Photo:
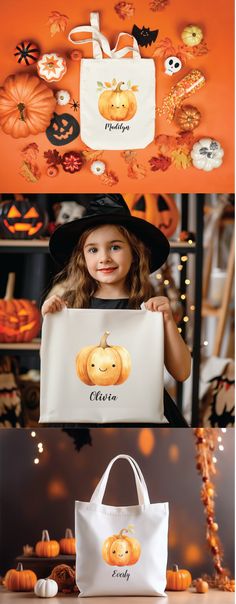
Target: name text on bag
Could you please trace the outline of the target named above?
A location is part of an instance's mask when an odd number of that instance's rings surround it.
[[[90,400],[93,401],[114,401],[118,400],[118,396],[117,396],[110,394],[102,394],[102,392],[100,391],[92,391],[90,395]]]
[[[105,125],[105,130],[109,130],[110,132],[114,130],[119,130],[123,133],[130,130],[130,126],[125,124],[121,122],[122,123],[113,123],[107,122]]]
[[[113,577],[126,579],[128,581],[130,577],[130,574],[126,568],[125,572],[120,572],[116,570],[113,571],[112,576]]]

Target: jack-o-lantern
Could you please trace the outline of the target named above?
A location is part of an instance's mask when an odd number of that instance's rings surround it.
[[[52,144],[56,146],[60,146],[65,145],[71,142],[79,136],[80,131],[80,127],[78,121],[71,115],[67,113],[60,114],[54,113],[53,117],[50,124],[46,130],[47,137]]]
[[[0,300],[0,342],[6,343],[17,342],[29,342],[38,335],[41,323],[41,315],[35,303],[25,299],[14,299],[13,296],[15,277],[15,273],[9,273],[5,298]]]
[[[119,82],[117,85],[115,90],[106,90],[99,95],[98,104],[99,111],[102,116],[109,121],[127,121],[131,119],[135,114],[137,110],[137,104],[135,96],[132,90],[121,90],[121,85],[125,83]]]
[[[126,381],[129,376],[131,369],[131,358],[129,353],[124,347],[118,346],[109,346],[107,343],[107,338],[110,332],[105,332],[98,346],[94,345],[83,348],[78,354],[76,358],[76,371],[78,376],[85,384],[90,385],[108,386],[109,385],[119,385]]]
[[[171,237],[175,231],[179,220],[179,212],[175,201],[171,195],[167,194],[145,194],[141,195],[137,194],[128,194],[123,195],[130,210],[132,215],[144,219],[153,224],[161,230],[166,237]]]
[[[59,543],[60,545],[60,553],[69,555],[77,553],[76,552],[76,548],[75,539],[73,536],[72,530],[68,528],[67,528],[65,533],[65,537],[61,539]]]
[[[102,549],[102,557],[106,563],[112,566],[127,566],[131,565],[136,564],[140,557],[141,552],[141,548],[140,544],[138,540],[132,537],[127,536],[127,532],[132,532],[131,528],[128,527],[121,530],[118,534],[110,536],[104,541]]]
[[[9,591],[33,591],[35,585],[37,581],[37,577],[35,573],[31,570],[24,570],[22,563],[19,563],[16,569],[12,569],[7,572],[4,583],[5,583],[6,587]]]
[[[32,202],[20,195],[16,195],[14,199],[3,201],[0,205],[0,225],[5,238],[22,239],[31,239],[39,237],[45,229],[47,221],[47,215],[37,202]]]
[[[42,534],[42,538],[41,541],[37,542],[35,548],[35,552],[37,556],[42,557],[54,557],[58,556],[60,551],[60,547],[59,543],[55,540],[50,540],[49,534],[47,530],[43,530]]]

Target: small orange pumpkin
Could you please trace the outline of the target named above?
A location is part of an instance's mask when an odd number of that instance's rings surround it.
[[[121,85],[125,83],[120,81],[117,85],[115,90],[105,90],[99,97],[98,101],[98,105],[99,111],[102,116],[109,121],[127,121],[131,119],[135,114],[137,110],[137,104],[135,96],[132,90],[121,90]]]
[[[179,570],[178,565],[173,565],[172,570],[167,570],[167,581],[166,590],[179,591],[187,590],[190,586],[192,582],[192,577],[189,571],[185,569],[180,569]]]
[[[105,562],[110,565],[115,566],[127,566],[131,565],[136,564],[140,557],[141,552],[141,548],[140,544],[138,540],[132,537],[128,537],[127,534],[129,532],[133,532],[132,527],[129,526],[126,530],[126,528],[122,529],[118,534],[108,537],[104,542],[102,549],[102,556]]]
[[[135,194],[129,193],[124,195],[126,203],[128,205],[132,215],[143,219],[153,224],[161,230],[167,238],[172,236],[176,229],[179,219],[179,212],[175,201],[171,195],[167,194]]]
[[[77,553],[76,552],[75,538],[73,536],[72,530],[68,528],[67,528],[65,533],[65,537],[63,538],[59,541],[60,547],[60,553],[69,555]]]
[[[31,570],[24,570],[22,563],[18,563],[17,567],[16,569],[12,569],[8,571],[5,577],[5,582],[4,580],[6,586],[9,591],[33,591],[35,585],[37,581],[37,577],[35,573]]]
[[[196,580],[195,579],[194,584],[197,593],[207,593],[208,591],[209,586],[207,582],[200,578]]]
[[[49,534],[47,530],[43,530],[42,535],[42,540],[36,543],[35,551],[37,556],[42,557],[57,557],[60,551],[60,547],[59,543],[55,540],[50,540]]]
[[[78,354],[76,358],[76,369],[78,377],[87,385],[95,385],[104,386],[121,384],[126,381],[129,376],[131,369],[131,358],[129,353],[124,347],[118,346],[109,346],[107,343],[107,338],[110,332],[105,332],[98,346],[94,345],[83,348]]]
[[[184,105],[180,107],[179,111],[176,112],[176,121],[182,132],[183,131],[191,131],[195,129],[199,125],[201,118],[201,114],[196,107],[195,107],[191,105]]]
[[[56,104],[56,100],[51,89],[36,76],[29,73],[18,73],[15,75],[11,75],[7,77],[2,88],[0,88],[0,125],[4,133],[9,134],[15,138],[25,137],[42,132],[49,126]]]

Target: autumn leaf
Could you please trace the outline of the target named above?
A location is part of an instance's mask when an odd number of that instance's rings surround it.
[[[112,86],[110,82],[105,82],[105,85],[107,88],[111,88]]]
[[[114,9],[118,15],[122,20],[125,20],[126,18],[134,16],[135,9],[133,3],[125,2],[127,1],[123,1],[121,2],[120,2],[114,6]]]
[[[122,151],[121,156],[124,158],[125,162],[129,163],[133,161],[136,157],[137,155],[136,151],[132,150],[124,150],[126,151]]]
[[[104,184],[105,185],[109,186],[113,186],[117,184],[119,181],[119,179],[116,174],[112,171],[107,171],[109,172],[104,172],[100,177],[100,178]]]
[[[117,85],[117,83],[116,79],[113,79],[112,81],[112,85],[113,87]]]
[[[154,156],[149,160],[150,168],[153,171],[159,171],[157,170],[165,171],[168,169],[172,162],[170,157],[160,155],[157,157]]]
[[[31,143],[22,149],[22,154],[26,162],[33,162],[37,159],[39,151],[39,148],[37,144],[35,143]]]
[[[153,57],[166,58],[172,55],[176,56],[176,51],[174,47],[170,38],[166,37],[157,44],[152,55]]]
[[[141,179],[145,177],[147,173],[145,166],[136,162],[137,161],[134,161],[129,163],[127,174],[128,174],[128,177],[135,179]]]
[[[131,88],[132,91],[138,91],[138,86],[137,85],[133,85]]]
[[[61,156],[57,150],[53,149],[53,150],[50,149],[46,152],[44,152],[44,157],[45,157],[47,161],[46,162],[47,164],[55,166],[61,164],[62,157]]]
[[[41,177],[41,173],[37,165],[35,163],[34,165],[29,163],[25,161],[23,161],[23,162],[20,169],[20,175],[25,178],[26,181],[29,182],[36,183],[39,179]]]
[[[103,83],[99,81],[97,81],[97,85],[100,89],[101,88],[103,87]]]
[[[172,151],[171,155],[173,162],[173,164],[176,168],[181,169],[185,169],[191,166],[192,164],[191,158],[189,154],[184,153],[184,151],[180,150],[175,150],[173,151]]]
[[[65,32],[67,25],[68,20],[68,16],[64,15],[57,11],[52,11],[49,16],[48,23],[50,26],[49,28],[50,32],[52,38],[57,33]]]
[[[94,161],[98,159],[103,155],[103,151],[101,150],[96,150],[84,149],[86,150],[82,150],[82,155],[85,161]]]
[[[177,145],[176,141],[176,137],[172,136],[164,135],[158,135],[155,139],[155,143],[157,146],[159,154],[162,155],[166,156],[170,155],[171,151],[175,149]]]

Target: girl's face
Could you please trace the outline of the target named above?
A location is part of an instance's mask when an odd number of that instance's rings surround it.
[[[86,264],[88,271],[92,278],[102,284],[113,285],[124,282],[133,260],[131,247],[126,239],[116,226],[112,225],[105,225],[96,229],[90,233],[85,241],[83,250]]]

